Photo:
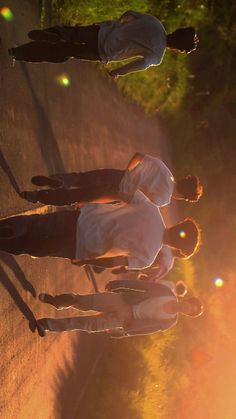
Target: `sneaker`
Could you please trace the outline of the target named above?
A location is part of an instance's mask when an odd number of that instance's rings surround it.
[[[40,293],[38,297],[41,302],[53,305],[53,296],[49,295],[51,294],[44,293]]]
[[[19,194],[21,197],[22,198],[28,201],[33,203],[37,203],[38,202],[37,191],[24,191]]]
[[[28,33],[28,37],[32,40],[37,41],[41,41],[56,42],[60,40],[60,35],[54,32],[43,30],[33,30],[29,32]]]
[[[31,178],[31,183],[37,186],[48,186],[54,188],[58,188],[62,186],[62,184],[63,184],[61,180],[52,178],[45,176],[35,176]]]
[[[58,307],[55,302],[55,298],[51,295],[46,293],[40,293],[38,297],[41,302],[52,305],[52,306],[58,310],[63,310],[61,309],[65,308],[60,306]]]
[[[47,318],[43,318],[38,320],[37,321],[37,330],[40,337],[44,337],[49,330]]]

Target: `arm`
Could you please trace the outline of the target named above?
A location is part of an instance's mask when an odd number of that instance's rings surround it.
[[[141,18],[144,15],[141,13],[130,10],[129,10],[124,13],[123,13],[119,19],[120,22],[123,23],[127,23],[133,20]]]
[[[77,265],[78,266],[82,266],[86,264],[89,265],[95,265],[95,266],[108,268],[116,266],[120,266],[122,265],[127,266],[128,264],[128,258],[124,256],[117,256],[115,257],[105,257],[94,259],[78,260],[78,262],[75,262],[75,260],[70,261],[72,262],[72,263]]]
[[[109,281],[106,286],[106,288],[108,291],[112,291],[123,288],[135,290],[145,291],[147,288],[146,281],[144,281],[133,279],[127,279],[123,280],[117,280]]]
[[[130,171],[134,169],[138,164],[142,163],[143,159],[144,159],[144,155],[138,152],[136,152],[131,159],[128,164],[126,170],[129,170]]]
[[[156,62],[155,64],[156,59],[153,60],[148,57],[144,57],[138,58],[128,63],[123,66],[113,70],[108,73],[112,77],[117,77],[125,75],[129,73],[131,73],[146,70],[149,66],[157,64]]]

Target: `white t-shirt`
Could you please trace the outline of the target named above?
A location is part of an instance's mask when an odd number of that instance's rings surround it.
[[[160,207],[166,205],[170,203],[171,198],[174,188],[174,179],[172,174],[165,164],[159,159],[149,155],[145,155],[143,161],[139,164],[131,171],[126,170],[124,175],[120,183],[119,188],[120,192],[128,194],[128,196],[132,196],[136,190],[140,190],[153,202]]]
[[[88,204],[83,207],[77,223],[77,240],[76,257],[79,259],[89,259],[99,257],[128,256],[128,269],[143,269],[151,265],[162,246],[165,225],[159,210],[142,192],[136,191],[130,203],[126,204],[113,205],[109,204]]]
[[[132,306],[133,314],[134,318],[136,319],[161,320],[168,319],[172,319],[176,317],[176,313],[172,314],[165,311],[163,309],[164,304],[168,302],[176,301],[178,299],[174,296],[154,296]]]
[[[175,258],[172,252],[170,247],[166,245],[163,245],[160,251],[161,252],[161,256],[158,269],[152,268],[149,269],[148,276],[149,280],[154,281],[155,281],[166,276],[173,266]],[[145,270],[143,273],[145,274]]]

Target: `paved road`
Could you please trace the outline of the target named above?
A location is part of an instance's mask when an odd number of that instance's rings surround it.
[[[158,119],[147,117],[141,109],[122,97],[115,84],[100,72],[95,65],[73,61],[60,65],[43,64],[35,65],[17,63],[13,69],[7,54],[7,48],[27,41],[26,32],[40,25],[37,6],[30,0],[5,0],[4,5],[12,8],[15,18],[13,22],[0,21],[0,113],[1,117],[0,146],[0,193],[1,199],[0,218],[38,208],[25,202],[18,195],[17,191],[31,188],[30,177],[36,174],[45,174],[60,170],[73,171],[85,170],[100,167],[112,167],[123,168],[133,153],[137,151],[163,156],[167,162],[167,148]],[[27,256],[13,257],[0,253],[1,310],[0,333],[1,367],[0,380],[0,418],[5,419],[17,418],[22,419],[73,418],[76,407],[75,396],[71,389],[76,387],[76,398],[78,402],[83,393],[87,380],[106,341],[103,336],[86,336],[78,333],[47,336],[43,339],[30,332],[27,321],[34,315],[38,317],[54,314],[53,310],[40,304],[34,296],[40,292],[45,291],[55,293],[59,291],[92,292],[93,288],[83,270],[72,266],[67,260],[33,259]],[[56,82],[57,76],[65,72],[71,81],[69,87],[63,87]],[[102,290],[107,279],[107,273],[97,277],[98,288]]]

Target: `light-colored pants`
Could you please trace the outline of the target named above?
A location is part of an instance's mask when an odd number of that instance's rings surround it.
[[[132,310],[130,306],[126,304],[121,294],[107,292],[103,293],[99,293],[91,295],[68,294],[64,294],[55,297],[55,304],[58,308],[61,307],[67,308],[71,307],[83,310],[93,310],[99,312],[99,315],[70,317],[55,319],[49,318],[47,319],[48,327],[50,331],[58,332],[76,330],[81,330],[89,332],[98,332],[110,329],[122,328],[125,322],[129,320],[132,316]]]

